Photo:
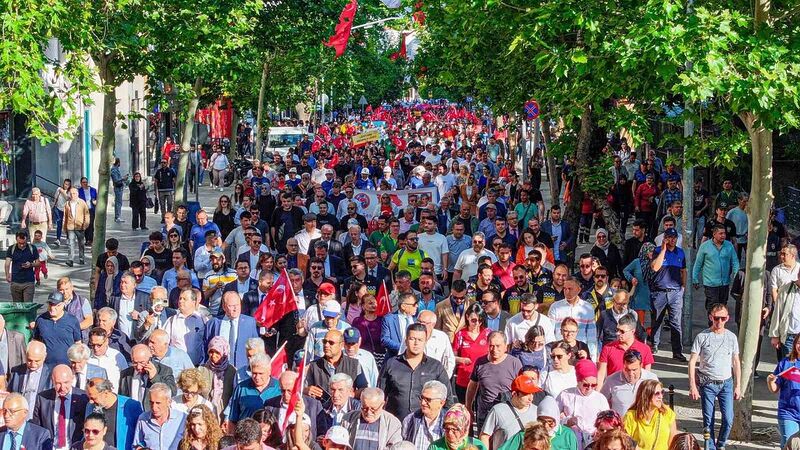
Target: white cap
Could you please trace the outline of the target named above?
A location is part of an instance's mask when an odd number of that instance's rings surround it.
[[[362,174],[369,174],[370,172],[368,168],[362,168],[361,173]]]
[[[391,173],[392,171],[392,170],[389,166],[385,166],[383,169],[383,172],[386,173]]]
[[[329,428],[325,435],[325,439],[336,445],[344,446],[347,448],[351,448],[349,440],[350,439],[349,432],[344,427],[340,426],[333,426]]]
[[[290,167],[289,173],[297,173],[297,169],[293,167],[291,169]]]
[[[341,313],[341,308],[340,304],[336,301],[328,301],[325,305],[322,310],[322,315],[329,318],[338,317]]]

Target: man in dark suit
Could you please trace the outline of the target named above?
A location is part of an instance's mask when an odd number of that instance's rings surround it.
[[[173,395],[177,392],[177,388],[172,370],[168,367],[158,362],[152,361],[152,352],[145,344],[139,344],[133,347],[131,365],[120,373],[119,394],[134,399],[144,405],[145,412],[150,409],[149,394],[149,388],[156,383],[163,383],[169,386]]]
[[[343,255],[343,245],[337,240],[333,238],[334,228],[330,225],[323,225],[321,228],[321,238],[317,238],[310,241],[308,251],[310,256],[315,256],[315,245],[319,242],[325,244],[328,254],[341,258]]]
[[[349,274],[346,270],[342,259],[328,253],[327,247],[323,242],[318,242],[314,247],[315,257],[323,261],[324,271],[324,277],[334,280],[334,282],[340,282]],[[304,272],[306,277],[310,276],[310,272]]]
[[[4,317],[0,314],[0,342],[4,343],[8,350],[5,361],[0,354],[0,367],[2,367],[2,375],[5,375],[7,382],[10,375],[11,368],[26,363],[25,348],[25,337],[20,333],[6,328]],[[3,361],[8,362],[3,367]]]
[[[53,441],[50,432],[38,425],[28,422],[28,416],[30,408],[24,396],[17,393],[12,393],[7,396],[4,402],[3,407],[6,412],[4,415],[5,423],[5,428],[0,434],[0,449],[21,449],[52,450],[53,446]],[[13,443],[7,441],[13,439]]]
[[[242,314],[253,316],[261,301],[271,287],[274,282],[274,273],[267,271],[262,271],[259,275],[256,289],[245,293],[242,297]]]
[[[251,272],[251,269],[249,260],[241,259],[235,262],[235,268],[237,279],[226,284],[223,288],[223,293],[231,291],[235,292],[242,296],[246,293],[258,289],[258,282],[250,276]],[[221,310],[219,316],[224,314]]]
[[[241,299],[236,291],[228,291],[223,294],[222,301],[222,307],[224,314],[223,318],[216,317],[206,323],[206,336],[205,348],[207,349],[212,338],[219,336],[223,337],[230,345],[229,360],[237,369],[246,366],[248,362],[245,346],[249,338],[259,338],[258,327],[254,318],[242,314]]]
[[[87,393],[90,403],[89,408],[92,412],[102,414],[106,419],[108,429],[104,437],[106,444],[121,449],[128,449],[133,448],[134,433],[137,421],[143,411],[141,403],[127,397],[115,394],[113,385],[108,379],[91,378],[87,385]]]
[[[287,405],[290,400],[293,386],[298,376],[297,372],[289,371],[285,371],[280,375],[279,382],[281,391],[281,395],[270,399],[265,402],[265,411],[277,420],[280,416],[281,411],[287,409]],[[311,435],[313,441],[327,430],[325,414],[322,405],[318,399],[303,395],[303,399],[305,406],[305,412],[311,419]]]
[[[349,261],[352,256],[359,256],[363,257],[367,248],[373,248],[373,245],[366,240],[362,239],[362,231],[360,225],[351,225],[348,229],[348,234],[350,238],[348,243],[343,246],[343,257],[344,261]]]
[[[377,281],[379,287],[382,281],[386,283],[387,292],[391,292],[393,289],[393,284],[391,272],[380,263],[378,250],[373,248],[367,248],[364,255],[366,266],[366,271],[368,275],[374,277]]]
[[[53,445],[57,448],[67,448],[82,439],[83,433],[83,423],[86,416],[86,410],[88,402],[88,397],[84,391],[73,387],[74,375],[71,368],[67,365],[60,364],[53,368],[51,376],[54,387],[38,394],[31,422],[49,431],[53,438]]]
[[[47,352],[45,345],[39,341],[32,341],[27,345],[26,358],[27,360],[25,364],[21,364],[12,368],[7,389],[8,391],[18,393],[23,395],[29,405],[35,405],[36,397],[38,393],[50,388],[51,384],[50,368],[44,365]],[[29,410],[27,420],[32,417],[32,408]]]
[[[367,286],[369,293],[373,295],[377,295],[379,284],[377,279],[369,275],[366,271],[365,257],[356,255],[350,258],[347,263],[352,275],[345,278],[341,284],[342,288],[341,292],[342,292],[341,296],[345,297],[349,291],[353,283],[356,282]]]

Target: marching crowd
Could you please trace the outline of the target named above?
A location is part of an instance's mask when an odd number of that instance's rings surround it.
[[[140,253],[124,255],[115,239],[109,239],[93,270],[93,302],[65,276],[47,298],[47,310],[32,323],[33,341],[0,325],[0,382],[6,391],[0,449],[180,450],[227,449],[437,449],[633,450],[700,449],[693,435],[684,433],[653,368],[664,322],[669,328],[673,360],[688,365],[690,399],[701,401],[707,448],[724,450],[732,427],[734,401],[741,397],[738,337],[725,327],[734,311],[739,318],[744,279],[739,261],[747,244],[747,194],[734,192],[730,180],[713,196],[697,181],[692,199],[682,199],[681,175],[647,147],[640,155],[622,139],[611,139],[606,149],[614,158],[608,201],[618,215],[623,244],[616,246],[592,200],[583,201],[578,232],[561,216],[576,172],[570,159],[561,167],[564,195],[546,206],[540,189],[543,160],[538,149],[531,159],[526,180],[515,169],[512,152],[492,120],[463,109],[419,105],[376,108],[368,113],[387,128],[387,139],[353,148],[346,142],[365,127],[358,121],[344,119],[316,127],[286,155],[269,153],[207,211],[172,205],[177,175],[167,152],[154,176],[155,202],[139,174],[123,178],[118,160],[112,169],[118,223],[124,187],[129,187],[133,230],[149,231]],[[780,221],[771,221],[763,317],[765,332],[779,353],[779,365],[766,379],[770,390],[779,394],[778,420],[783,445],[799,445],[800,381],[800,311],[797,252]],[[35,188],[22,213],[22,229],[7,252],[5,270],[14,301],[30,300],[52,254],[45,237],[55,227],[58,246],[63,228],[71,250],[68,265],[85,264],[83,247],[91,238],[96,192],[84,179],[77,189],[66,179],[52,206]],[[687,353],[681,343],[683,291],[702,287],[710,326],[697,335]],[[209,156],[193,150],[219,190],[230,162],[218,147]],[[683,200],[694,202],[696,237],[681,242]],[[146,226],[146,210],[160,205],[162,226],[151,231]],[[698,248],[695,264],[688,268],[682,246]],[[364,191],[376,191],[377,205],[363,202]],[[578,244],[589,243],[593,229],[594,242],[586,253],[577,252]],[[718,404],[722,423],[713,423]]]

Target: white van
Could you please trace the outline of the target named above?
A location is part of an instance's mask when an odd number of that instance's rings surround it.
[[[285,158],[290,148],[297,146],[302,139],[303,135],[308,135],[308,139],[313,142],[314,135],[308,132],[307,128],[303,127],[271,127],[268,133],[268,137],[265,152],[276,152]]]

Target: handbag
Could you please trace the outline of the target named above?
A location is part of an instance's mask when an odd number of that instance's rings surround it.
[[[151,197],[147,197],[146,200],[146,208],[154,208],[155,206],[153,199]]]

